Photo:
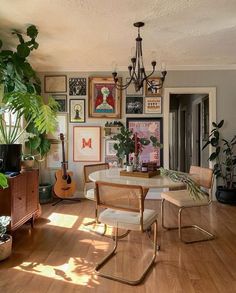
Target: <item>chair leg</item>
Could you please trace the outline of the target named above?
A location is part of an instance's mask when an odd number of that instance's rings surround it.
[[[208,241],[213,239],[216,237],[213,234],[208,231],[197,225],[188,225],[182,226],[182,211],[186,208],[180,208],[178,214],[178,229],[179,239],[183,242],[187,244],[195,243],[197,242]],[[184,240],[182,234],[182,229],[189,229],[187,228],[195,229],[202,232],[206,235],[206,237],[196,240]]]
[[[182,211],[188,207],[183,207],[179,209],[178,214],[178,226],[170,227],[166,226],[164,223],[164,207],[165,199],[162,199],[161,206],[161,219],[162,227],[167,230],[174,230],[178,229],[178,235],[180,240],[184,243],[188,244],[198,242],[206,241],[214,239],[215,237],[213,234],[206,230],[202,228],[197,225],[188,225],[182,226]],[[182,229],[187,229],[189,228],[196,229],[206,234],[207,236],[207,237],[196,240],[184,240],[182,234]]]
[[[129,285],[137,285],[141,283],[144,279],[154,264],[155,262],[157,250],[157,230],[158,226],[157,223],[157,219],[154,223],[154,232],[153,255],[151,260],[139,279],[135,280],[130,280],[119,277],[113,275],[102,273],[98,270],[102,267],[116,254],[116,250],[118,245],[118,228],[116,228],[115,239],[115,243],[112,251],[95,267],[95,270],[97,274],[103,277]]]

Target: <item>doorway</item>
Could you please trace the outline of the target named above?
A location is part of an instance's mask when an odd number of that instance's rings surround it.
[[[211,145],[207,150],[202,151],[202,147],[205,139],[212,128],[212,122],[216,120],[216,88],[165,88],[163,103],[164,135],[164,168],[172,168],[176,170],[180,170],[180,164],[182,170],[188,171],[189,166],[192,164],[212,167],[212,163],[207,160],[207,159],[212,151]],[[182,113],[178,113],[178,108],[177,110],[170,106],[171,99],[171,95],[182,95],[194,96],[196,100],[192,103],[191,116],[183,105],[181,109]],[[189,123],[190,119],[194,125],[191,130],[186,128]],[[198,94],[201,99],[201,105],[200,107],[199,102],[196,97]],[[180,156],[185,154],[185,158],[180,162]],[[174,126],[178,122],[178,127]],[[181,139],[179,139],[180,135],[182,131]],[[200,141],[197,145],[196,141]],[[184,151],[182,148],[183,145]]]
[[[170,94],[170,117],[172,118],[170,122],[171,126],[169,132],[171,145],[169,153],[170,169],[184,172],[188,172],[191,165],[200,166],[204,167],[204,166],[208,165],[207,157],[202,156],[202,147],[207,138],[204,134],[204,130],[207,127],[204,123],[204,114],[209,118],[209,98],[208,94]],[[175,119],[173,119],[173,113],[175,113]],[[208,134],[210,130],[205,130]],[[173,161],[174,156],[176,159]],[[207,126],[209,126],[208,122]]]

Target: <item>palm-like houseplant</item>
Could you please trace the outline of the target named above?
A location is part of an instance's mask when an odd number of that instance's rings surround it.
[[[236,159],[236,154],[235,150],[236,140],[236,135],[230,140],[224,139],[222,135],[221,130],[224,124],[224,120],[222,120],[217,124],[216,122],[212,122],[213,128],[209,136],[207,141],[203,147],[203,149],[210,145],[212,146],[213,150],[209,158],[210,161],[214,162],[214,174],[218,181],[219,185],[217,188],[216,197],[219,201],[223,203],[236,204],[236,185],[235,181]]]
[[[51,132],[55,129],[56,121],[56,117],[57,105],[53,99],[49,99],[48,105],[44,103],[44,99],[40,95],[41,90],[40,81],[36,73],[30,64],[28,58],[32,51],[37,49],[39,45],[36,41],[38,34],[38,30],[33,24],[27,27],[26,37],[20,32],[15,30],[11,33],[18,38],[19,43],[15,50],[3,49],[3,43],[0,39],[0,82],[4,87],[4,95],[0,109],[0,142],[10,145],[11,144],[15,144],[20,137],[23,137],[23,134],[27,132],[28,140],[27,145],[30,149],[31,152],[35,152],[42,157],[50,150],[50,143],[46,136],[47,132]],[[9,111],[14,115],[15,123],[8,126],[6,119]],[[25,124],[19,132],[19,126],[24,117]]]

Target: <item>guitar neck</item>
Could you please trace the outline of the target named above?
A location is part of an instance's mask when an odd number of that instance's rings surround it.
[[[65,159],[65,151],[64,144],[64,140],[62,140],[62,163],[61,161],[62,169],[63,177],[66,177],[67,175],[67,163]]]

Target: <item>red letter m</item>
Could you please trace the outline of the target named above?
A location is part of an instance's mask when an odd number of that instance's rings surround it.
[[[86,142],[85,138],[84,137],[82,140],[82,148],[83,148],[87,147],[92,148],[92,141],[90,137]]]

